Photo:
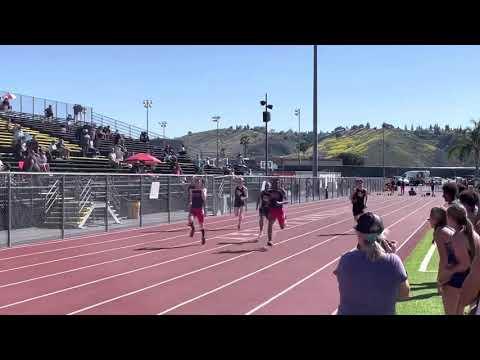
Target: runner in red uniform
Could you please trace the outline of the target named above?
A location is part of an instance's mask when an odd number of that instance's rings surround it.
[[[191,228],[190,237],[193,237],[194,233],[195,233],[194,218],[196,218],[199,224],[200,229],[202,234],[202,245],[206,243],[205,235],[205,231],[203,226],[204,222],[204,208],[206,201],[207,191],[203,184],[202,179],[197,176],[194,180],[194,187],[189,190],[189,207],[190,209],[188,219],[188,224]]]
[[[272,241],[273,224],[278,221],[280,228],[284,230],[285,224],[285,215],[283,205],[289,203],[286,200],[287,197],[285,191],[279,187],[279,178],[272,179],[272,187],[267,193],[269,197],[268,214],[268,239],[267,246],[273,246]]]

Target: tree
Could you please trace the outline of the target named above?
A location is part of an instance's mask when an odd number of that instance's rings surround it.
[[[299,150],[303,155],[304,158],[305,156],[305,154],[308,149],[309,145],[307,142],[303,141],[304,142],[300,142],[300,144],[298,146]]]
[[[364,165],[364,159],[360,156],[353,153],[340,153],[337,157],[343,161],[343,165]]]
[[[192,132],[191,131],[188,131],[187,135],[190,135],[188,136],[192,135]]]
[[[241,136],[240,140],[240,144],[243,145],[244,149],[244,157],[247,157],[247,147],[249,143],[250,145],[251,140],[250,136],[247,134],[245,134]]]
[[[407,126],[406,124],[404,127],[404,131],[408,131]]]
[[[448,153],[448,158],[455,157],[462,161],[473,158],[475,166],[475,176],[477,179],[479,174],[480,152],[480,121],[472,120],[473,129],[467,128],[462,135],[457,138],[453,146],[449,148]]]
[[[370,124],[371,123],[367,122],[366,127],[366,129],[370,129]]]
[[[445,132],[450,132],[450,128],[449,125],[445,125]]]
[[[413,124],[412,123],[410,131],[413,132],[414,130]]]

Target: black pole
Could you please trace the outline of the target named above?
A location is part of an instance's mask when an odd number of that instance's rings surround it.
[[[265,121],[265,176],[268,176],[268,121]],[[265,97],[265,111],[268,111],[267,107],[268,103],[268,99],[267,101],[268,96],[266,92]]]
[[[385,127],[383,123],[382,125],[382,139],[383,137],[382,146],[382,159],[383,173],[383,177],[385,181]]]
[[[314,45],[314,68],[313,91],[313,130],[314,134],[313,151],[313,168],[312,173],[313,177],[318,177],[318,139],[317,116],[317,47],[318,46]]]
[[[217,124],[217,142],[216,146],[217,145],[216,161],[216,165],[218,168],[219,164],[219,121],[218,118],[216,122]]]
[[[140,199],[139,216],[139,227],[142,227],[143,225],[143,200],[143,177],[140,173],[140,180],[139,178],[140,184]]]
[[[108,175],[106,175],[105,178],[105,203],[104,216],[105,228],[105,232],[108,232],[109,229],[108,224],[108,206],[109,194]]]
[[[10,172],[6,177],[7,181],[7,197],[8,195],[7,202],[7,246],[11,248],[11,242],[12,214],[12,203],[11,205],[12,200],[11,179],[12,176]]]
[[[61,239],[64,239],[65,235],[65,175],[63,175],[61,179]]]

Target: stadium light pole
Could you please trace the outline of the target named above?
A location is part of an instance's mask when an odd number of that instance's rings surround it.
[[[385,181],[385,123],[383,123],[382,126],[382,159],[383,175],[384,183]]]
[[[143,101],[143,104],[146,109],[147,123],[147,136],[149,136],[149,108],[153,107],[152,106],[152,100],[149,100],[147,99]]]
[[[268,176],[268,123],[271,119],[270,112],[267,110],[272,110],[274,105],[268,104],[268,100],[267,93],[265,95],[265,100],[261,100],[260,103],[261,106],[265,106],[265,110],[263,112],[263,121],[265,124],[265,176]]]
[[[317,45],[314,45],[314,57],[313,62],[314,62],[313,90],[313,130],[314,134],[313,151],[313,166],[312,173],[313,177],[318,177],[318,139],[317,116]]]
[[[301,164],[300,153],[300,118],[301,112],[300,108],[296,108],[298,109],[295,109],[295,114],[298,118],[298,138],[297,151],[299,163],[299,165]]]
[[[216,161],[216,165],[218,168],[219,164],[219,122],[221,118],[221,117],[217,115],[218,116],[213,116],[212,119],[213,122],[216,122],[217,126],[217,142]]]
[[[165,131],[167,124],[166,120],[161,122],[158,124],[162,127],[163,135],[164,140],[165,138]]]

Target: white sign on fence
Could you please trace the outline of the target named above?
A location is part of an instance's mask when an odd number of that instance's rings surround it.
[[[159,198],[160,182],[152,182],[151,185],[149,198],[152,199],[157,199]]]

